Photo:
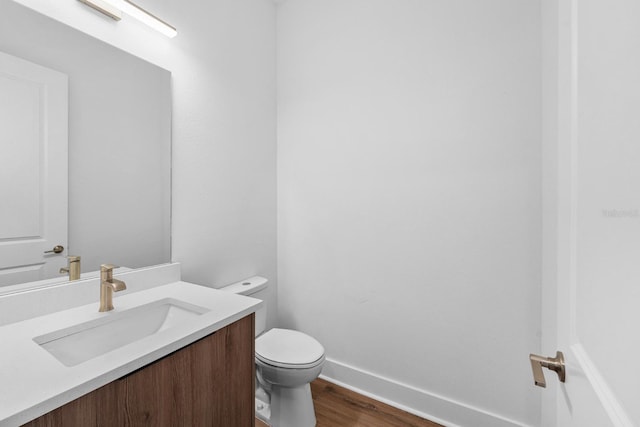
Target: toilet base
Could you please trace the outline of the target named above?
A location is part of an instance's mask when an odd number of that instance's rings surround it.
[[[291,388],[275,386],[272,386],[270,392],[270,404],[256,398],[256,416],[263,421],[273,427],[315,427],[316,420],[310,386],[309,383],[305,385]]]
[[[255,417],[262,421],[268,425],[271,425],[270,422],[271,415],[270,404],[265,402],[257,397],[255,399]]]

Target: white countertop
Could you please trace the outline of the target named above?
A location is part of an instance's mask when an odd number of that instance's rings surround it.
[[[0,426],[19,426],[156,360],[220,329],[256,311],[264,303],[259,300],[185,282],[180,281],[120,296],[114,295],[114,312],[99,313],[97,302],[6,325],[0,327]],[[74,366],[68,368],[35,342],[33,338],[78,324],[166,298],[175,298],[210,310],[191,321],[177,325]]]

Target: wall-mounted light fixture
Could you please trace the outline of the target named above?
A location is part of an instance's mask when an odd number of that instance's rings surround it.
[[[122,14],[121,10],[117,9],[112,5],[104,1],[100,0],[79,0],[79,1],[96,10],[104,14],[117,21],[121,21]]]
[[[176,28],[129,0],[78,0],[81,2],[104,14],[117,21],[119,21],[124,13],[138,20],[163,34],[168,37],[172,38],[176,36],[177,32]]]

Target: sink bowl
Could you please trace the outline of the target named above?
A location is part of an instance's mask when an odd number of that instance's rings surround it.
[[[191,320],[210,310],[205,308],[172,298],[168,298],[119,312],[111,312],[99,318],[33,338],[34,341],[66,366],[74,366],[146,337],[153,335],[177,325]]]

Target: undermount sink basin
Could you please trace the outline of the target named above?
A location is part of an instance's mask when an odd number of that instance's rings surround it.
[[[172,298],[168,298],[119,312],[111,312],[99,318],[33,338],[33,340],[67,367],[74,366],[151,335],[158,333],[174,326],[191,320],[210,310],[205,308]]]

